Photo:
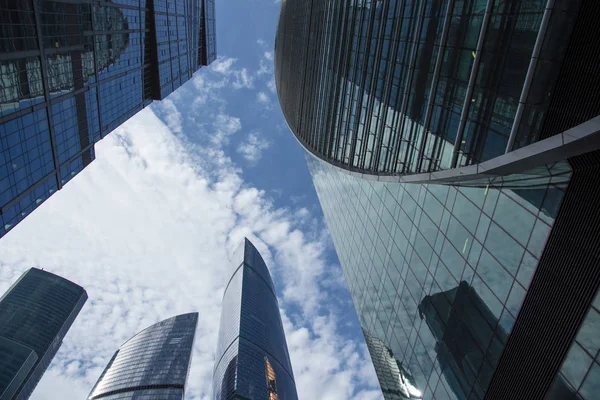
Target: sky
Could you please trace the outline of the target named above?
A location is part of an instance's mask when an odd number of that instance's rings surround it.
[[[85,399],[115,350],[127,339],[152,324],[177,314],[198,311],[199,319],[186,399],[209,399],[223,293],[229,269],[229,255],[245,236],[255,243],[269,267],[275,283],[299,396],[303,399],[373,400],[382,398],[377,380],[343,276],[314,190],[301,147],[287,127],[278,103],[273,75],[273,50],[279,3],[272,0],[216,1],[218,60],[196,72],[194,77],[169,97],[146,108],[96,145],[96,160],[0,240],[0,293],[4,292],[27,268],[38,267],[56,273],[85,287],[89,298],[32,396],[32,400]]]

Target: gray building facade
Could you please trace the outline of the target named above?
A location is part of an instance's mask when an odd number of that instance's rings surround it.
[[[87,299],[87,293],[83,288],[61,277],[39,269],[33,268],[23,274],[0,299],[0,400],[23,400],[28,399],[59,349],[65,336]]]
[[[259,252],[247,238],[234,252],[231,263],[232,274],[226,286],[223,301],[216,359],[213,377],[213,400],[249,399],[262,400],[297,400],[298,398],[274,285],[268,269]]]
[[[212,62],[216,57],[214,0],[109,0],[105,1],[17,0],[3,0],[0,4],[0,238],[95,159],[94,144],[153,101],[163,99],[188,80],[197,69]]]
[[[598,233],[600,193],[600,90],[598,41],[599,3],[591,1],[506,1],[436,0],[326,1],[282,0],[275,47],[275,73],[279,100],[290,129],[306,151],[307,163],[386,399],[593,399],[600,388],[598,288],[600,284],[599,237]]]
[[[138,333],[122,345],[114,354],[89,395],[88,400],[102,399],[109,400],[143,399],[148,400],[160,399],[165,400],[183,400],[185,395],[185,387],[189,372],[196,328],[198,319],[198,313],[188,313],[179,315],[162,321],[153,325]]]

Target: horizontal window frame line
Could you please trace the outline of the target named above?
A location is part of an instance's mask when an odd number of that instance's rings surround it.
[[[490,382],[485,399],[490,400],[506,398],[507,393],[514,393],[515,389],[526,398],[542,398],[551,393],[553,381],[560,378],[561,367],[575,341],[600,285],[597,251],[600,238],[596,230],[600,217],[600,212],[585,209],[586,204],[592,204],[600,198],[600,150],[590,154],[567,159],[574,172],[561,204],[553,227],[548,238],[510,336]],[[529,357],[522,357],[524,348]]]
[[[11,207],[17,203],[34,190],[39,186],[44,183],[46,179],[53,175],[57,175],[57,170],[53,170],[27,188],[23,192],[16,196],[4,205],[0,207],[0,215],[2,215],[7,208]],[[84,148],[77,152],[77,153],[61,164],[60,163],[59,168],[68,164],[80,157],[87,151],[94,147],[95,143],[92,142]]]
[[[552,137],[538,141],[526,146],[484,162],[477,164],[432,172],[402,175],[381,173],[377,174],[351,167],[313,151],[302,139],[295,135],[296,139],[304,148],[309,155],[329,164],[337,171],[354,177],[384,182],[407,183],[430,183],[463,186],[468,186],[469,181],[485,179],[493,180],[494,178],[521,172],[545,165],[561,161],[596,150],[600,150],[600,115]],[[510,183],[505,183],[505,188],[510,189]],[[486,187],[483,183],[477,186]]]
[[[156,389],[160,390],[161,389],[179,389],[184,390],[184,384],[156,384],[154,385],[143,385],[130,387],[119,389],[114,390],[97,395],[89,398],[93,400],[99,399],[110,396],[114,394],[139,391],[139,390]]]

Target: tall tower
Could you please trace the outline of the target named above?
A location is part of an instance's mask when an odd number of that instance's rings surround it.
[[[500,399],[517,398],[594,399],[600,383],[599,347],[592,326],[600,321],[598,289],[600,285],[599,237],[600,171],[600,79],[600,52],[590,38],[600,37],[600,2],[588,0],[565,1],[473,0],[393,0],[340,1],[283,0],[275,41],[275,76],[279,100],[288,125],[305,150],[309,168],[386,399]]]
[[[0,238],[53,193],[58,190],[95,158],[94,144],[154,100],[161,100],[188,80],[198,68],[216,59],[214,0],[140,0],[126,2],[113,0],[92,3],[88,1],[32,0],[5,0],[0,7]]]
[[[213,400],[224,400],[248,398],[258,400],[294,400],[298,398],[294,379],[273,282],[267,267],[258,251],[248,239],[244,241],[235,251],[232,260],[232,275],[226,286],[223,301],[218,345],[213,380]]]
[[[39,269],[33,268],[22,275],[0,299],[0,400],[23,400],[29,397],[57,352],[65,336],[87,299],[87,293],[83,288],[61,277]]]
[[[153,325],[138,333],[122,345],[115,353],[92,390],[88,398],[90,400],[109,398],[141,398],[171,400],[184,400],[185,386],[189,371],[196,327],[198,319],[198,312],[179,315],[162,321]]]

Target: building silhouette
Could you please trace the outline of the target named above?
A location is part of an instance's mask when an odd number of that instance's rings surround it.
[[[226,286],[223,301],[216,360],[213,377],[213,400],[225,400],[243,398],[273,400],[294,400],[298,398],[296,388],[274,287],[269,271],[260,254],[247,238],[237,249],[232,256],[232,274]]]
[[[135,398],[173,400],[184,400],[185,386],[189,371],[198,317],[197,312],[179,315],[162,321],[153,325],[138,333],[122,345],[114,354],[89,395],[88,399],[115,398]]]
[[[0,238],[53,193],[58,190],[95,158],[94,144],[154,100],[161,100],[188,80],[198,68],[216,59],[214,0],[156,0],[124,2],[109,0],[96,4],[85,1],[40,0],[36,1],[5,0],[0,6],[0,173]]]
[[[442,0],[321,1],[289,0],[282,2],[275,43],[275,77],[279,101],[289,127],[305,150],[308,165],[386,399],[406,398],[406,381],[422,399],[595,398],[600,380],[599,347],[590,328],[599,318],[600,262],[598,258],[600,213],[594,205],[600,203],[600,79],[600,53],[598,49],[600,3],[592,1]]]
[[[0,299],[0,400],[15,400],[28,399],[60,347],[65,336],[87,299],[87,293],[83,288],[63,278],[43,270],[31,268],[20,277]]]

